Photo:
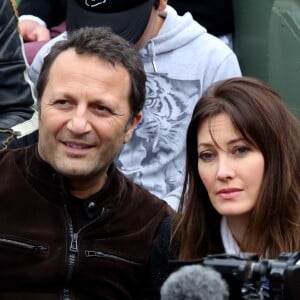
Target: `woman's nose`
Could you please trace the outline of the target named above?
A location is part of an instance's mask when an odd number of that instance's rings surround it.
[[[220,180],[227,180],[233,178],[235,174],[233,163],[231,162],[230,158],[224,157],[220,157],[219,159],[217,173],[217,178]]]

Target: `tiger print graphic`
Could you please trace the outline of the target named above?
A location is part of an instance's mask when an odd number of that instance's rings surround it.
[[[143,118],[137,127],[130,142],[125,145],[116,162],[119,169],[128,177],[141,186],[160,197],[164,198],[171,192],[182,184],[184,170],[185,152],[185,137],[188,124],[195,104],[199,97],[199,81],[186,81],[171,79],[163,75],[147,73],[146,100],[143,111]]]

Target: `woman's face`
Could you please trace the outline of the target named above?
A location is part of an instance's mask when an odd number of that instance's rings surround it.
[[[208,120],[204,120],[198,130],[197,140],[198,150],[198,169],[199,175],[208,193],[211,203],[218,213],[229,218],[238,217],[247,217],[249,213],[255,206],[262,182],[264,173],[264,157],[260,151],[247,143],[240,133],[234,127],[228,115],[224,113],[221,113],[212,118],[210,124]]]

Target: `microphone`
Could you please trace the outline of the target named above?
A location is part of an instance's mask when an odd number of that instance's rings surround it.
[[[229,292],[228,287],[226,282],[222,279],[221,274],[211,268],[202,266],[197,264],[198,265],[190,265],[182,267],[178,270],[170,275],[167,279],[162,286],[160,293],[161,293],[161,300],[225,300],[229,299]]]

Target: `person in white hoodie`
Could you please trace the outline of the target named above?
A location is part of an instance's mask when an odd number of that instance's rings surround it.
[[[84,26],[110,26],[112,30],[135,44],[143,61],[147,77],[146,88],[147,92],[145,105],[143,109],[143,120],[137,128],[130,142],[124,146],[116,161],[118,168],[128,177],[138,184],[169,203],[175,210],[178,204],[182,187],[185,163],[185,133],[195,104],[210,85],[217,81],[233,77],[241,76],[239,64],[236,56],[230,48],[217,38],[207,33],[206,29],[194,20],[189,12],[180,17],[173,8],[167,5],[167,0],[135,0],[119,1],[115,0],[97,1],[92,1],[69,0],[67,14],[67,32]],[[32,80],[36,83],[44,59],[53,44],[59,40],[67,38],[66,32],[47,43],[37,54],[31,66],[30,73]]]

